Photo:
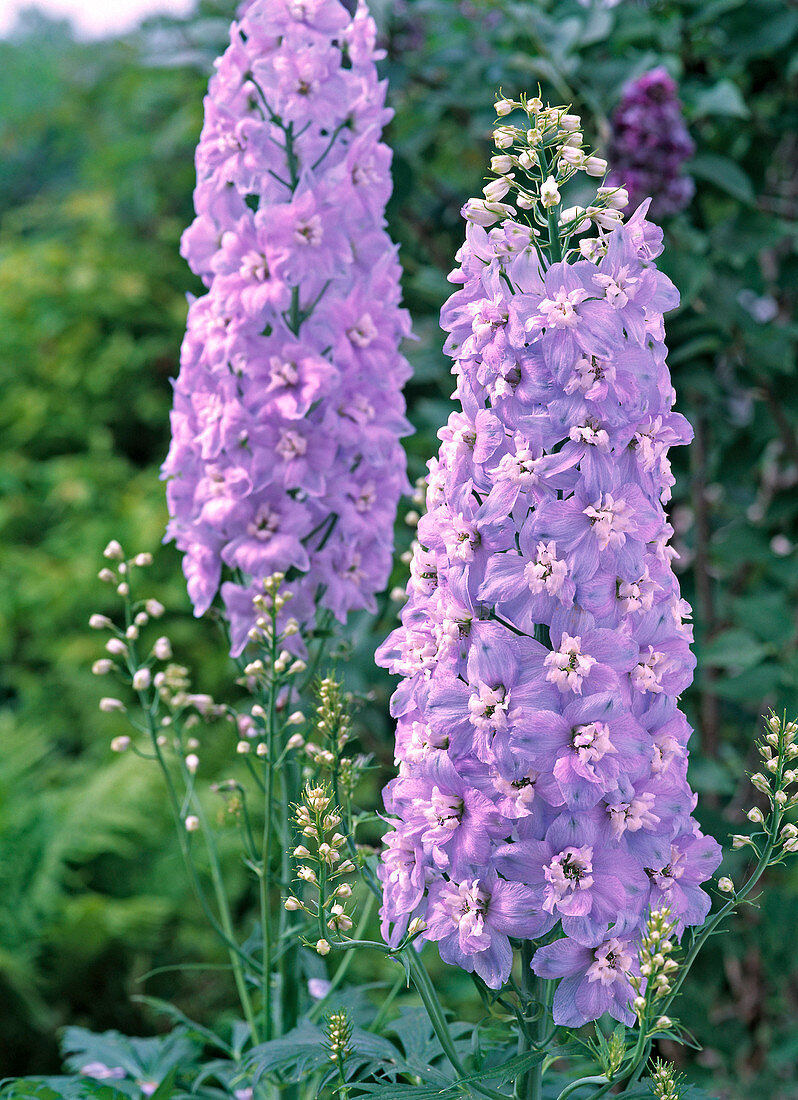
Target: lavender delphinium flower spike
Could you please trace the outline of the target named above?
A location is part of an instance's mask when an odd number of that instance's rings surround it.
[[[289,614],[305,626],[320,605],[342,620],[351,609],[369,607],[390,573],[396,505],[406,486],[405,461],[399,438],[409,430],[400,389],[410,370],[397,345],[409,331],[408,315],[400,308],[399,264],[385,227],[384,208],[390,193],[390,151],[379,139],[389,113],[376,71],[375,27],[362,2],[352,18],[338,0],[250,0],[231,29],[230,44],[211,79],[197,158],[196,219],[183,238],[183,254],[209,290],[191,303],[174,400],[171,449],[163,467],[171,519],[167,533],[183,552],[189,593],[198,616],[208,608],[221,586],[235,656],[243,649],[256,616],[252,601],[267,574],[288,572],[294,597]]]
[[[497,113],[521,112],[521,125],[500,124],[485,197],[465,204],[466,240],[450,279],[458,287],[441,311],[460,406],[440,433],[440,455],[429,463],[426,513],[419,522],[402,624],[381,647],[377,660],[403,678],[392,699],[399,776],[385,789],[386,807],[393,818],[382,863],[384,932],[394,945],[425,922],[424,937],[438,942],[442,956],[499,987],[511,972],[511,938],[533,940],[558,928],[563,937],[539,948],[531,966],[542,978],[562,978],[553,1007],[556,1022],[574,1026],[607,1012],[631,1022],[640,942],[650,910],[669,907],[677,932],[704,919],[711,901],[700,885],[719,863],[719,847],[697,829],[686,775],[688,728],[677,698],[693,677],[689,611],[672,570],[671,529],[664,510],[672,483],[667,448],[690,441],[690,426],[673,408],[675,397],[665,359],[663,313],[678,304],[674,285],[655,267],[663,236],[641,207],[623,224],[624,190],[600,186],[593,205],[562,210],[560,191],[577,171],[602,177],[608,164],[583,149],[579,118],[535,100],[498,101]]]
[[[677,213],[686,207],[692,198],[695,188],[693,179],[682,172],[683,165],[694,153],[695,147],[686,127],[675,81],[661,65],[624,86],[621,100],[612,117],[612,133],[609,154],[612,170],[609,180],[627,188],[631,205],[635,206],[649,196],[652,200],[652,213],[658,217]]]

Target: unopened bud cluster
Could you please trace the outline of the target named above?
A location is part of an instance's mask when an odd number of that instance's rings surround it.
[[[318,922],[320,937],[314,946],[319,954],[326,955],[330,949],[328,936],[338,937],[352,929],[352,920],[345,908],[345,902],[352,896],[352,887],[341,879],[355,870],[355,864],[342,853],[347,838],[338,830],[342,819],[327,786],[308,784],[303,793],[302,801],[295,806],[295,822],[302,840],[293,852],[294,858],[300,861],[295,878],[315,895],[308,901],[291,894],[283,903],[289,912],[302,911]],[[308,893],[299,889],[295,893]]]
[[[657,1005],[671,993],[673,976],[678,969],[678,964],[672,956],[674,949],[672,939],[678,922],[671,919],[670,911],[664,907],[650,912],[645,933],[641,941],[639,952],[640,976],[632,975],[629,979],[636,993],[633,1008],[641,1024],[646,1018],[654,1023],[650,1030],[663,1031],[671,1027],[672,1021],[666,1016],[656,1017]]]
[[[570,112],[567,106],[544,106],[539,97],[529,98],[523,95],[519,100],[500,98],[495,105],[497,114],[502,119],[517,112],[522,112],[519,125],[501,124],[494,129],[493,138],[499,153],[491,159],[491,171],[497,177],[490,180],[483,189],[484,198],[470,200],[464,209],[466,219],[486,227],[506,218],[524,220],[523,211],[529,211],[534,236],[540,237],[539,225],[549,236],[559,228],[567,239],[572,234],[581,234],[593,226],[608,230],[622,222],[622,210],[628,205],[628,193],[621,187],[599,186],[593,202],[586,207],[574,206],[561,210],[552,225],[551,215],[561,204],[563,187],[579,172],[602,179],[608,171],[608,162],[585,147],[580,116]]]
[[[757,749],[762,761],[762,770],[751,775],[751,782],[755,789],[767,798],[769,805],[768,812],[757,806],[751,808],[746,815],[749,821],[761,827],[752,834],[738,834],[733,837],[733,847],[737,849],[748,846],[760,855],[760,847],[756,838],[773,836],[778,859],[784,853],[798,852],[798,828],[789,822],[779,828],[783,813],[798,806],[798,721],[787,721],[786,714],[779,716],[771,711],[765,719],[764,735],[757,741]]]
[[[658,1059],[652,1067],[652,1082],[657,1100],[679,1100],[681,1093],[681,1081],[673,1064],[662,1060]]]
[[[352,1037],[352,1025],[346,1010],[342,1009],[326,1017],[324,1023],[325,1041],[324,1045],[329,1053],[329,1058],[341,1072],[346,1059],[351,1053],[350,1044]]]

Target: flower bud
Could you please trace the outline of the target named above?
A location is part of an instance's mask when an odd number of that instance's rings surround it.
[[[133,564],[139,567],[147,567],[153,564],[153,555],[149,552],[141,552],[134,557]]]
[[[124,553],[120,543],[116,540],[111,540],[107,545],[103,553],[104,557],[110,560],[122,560],[124,557]]]
[[[328,955],[330,951],[330,943],[325,939],[319,939],[315,945],[315,949],[318,954],[322,956]]]
[[[197,755],[192,752],[185,757],[185,765],[190,774],[194,775],[198,769],[200,761]]]
[[[139,691],[145,690],[150,686],[151,680],[151,673],[148,668],[142,667],[135,672],[133,677],[132,684],[134,690]]]
[[[157,639],[153,647],[153,655],[158,660],[169,660],[173,656],[171,644],[167,637],[163,636]]]
[[[186,831],[190,832],[194,832],[198,830],[200,826],[199,818],[195,815],[187,815],[184,822]]]
[[[99,614],[92,614],[89,620],[89,625],[91,629],[98,630],[111,628],[113,627],[113,623],[107,616]]]
[[[108,658],[100,658],[93,663],[91,668],[93,675],[107,675],[114,667],[114,663]]]
[[[131,741],[130,736],[122,735],[112,739],[110,747],[112,752],[119,753],[124,752],[130,747]]]
[[[511,156],[504,154],[492,156],[490,164],[491,171],[499,174],[503,174],[508,172],[512,169],[513,163]]]
[[[590,176],[597,177],[602,177],[608,172],[608,163],[605,159],[595,156],[590,156],[585,159],[584,165],[586,173]]]
[[[483,189],[484,196],[488,202],[497,202],[504,198],[510,189],[512,176],[503,176],[488,183]]]
[[[764,815],[759,807],[753,807],[746,815],[749,821],[753,823],[764,823]]]
[[[548,209],[556,205],[560,202],[560,195],[555,178],[550,174],[541,186],[540,193],[541,201],[543,206]]]
[[[285,910],[292,912],[302,909],[302,905],[300,901],[293,896],[289,896],[284,903]]]
[[[734,885],[732,880],[727,877],[721,877],[718,882],[718,887],[721,892],[728,893],[732,893],[734,890]]]
[[[109,697],[104,697],[100,699],[99,707],[100,711],[108,713],[116,711],[123,712],[126,710],[125,706],[120,699]]]
[[[165,608],[157,599],[148,599],[145,603],[145,609],[148,615],[152,618],[160,618],[164,614]]]

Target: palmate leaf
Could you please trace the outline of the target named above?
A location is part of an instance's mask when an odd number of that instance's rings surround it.
[[[545,1057],[544,1053],[529,1052],[514,1057],[503,1063],[463,1077],[446,1085],[433,1086],[364,1084],[359,1086],[363,1095],[373,1095],[385,1100],[452,1100],[458,1096],[471,1095],[470,1085],[488,1081],[498,1085],[513,1081],[522,1073],[543,1061]]]
[[[151,1038],[127,1037],[116,1031],[94,1033],[78,1027],[67,1027],[62,1034],[61,1046],[66,1068],[78,1072],[89,1063],[98,1062],[110,1068],[118,1067],[135,1080],[163,1082],[172,1071],[183,1070],[196,1063],[202,1049],[201,1044],[190,1038],[184,1028],[177,1028],[166,1036]]]
[[[56,1076],[44,1078],[19,1078],[0,1087],[0,1099],[5,1100],[141,1100],[142,1094],[141,1089],[132,1082],[116,1081],[112,1084],[89,1077]]]

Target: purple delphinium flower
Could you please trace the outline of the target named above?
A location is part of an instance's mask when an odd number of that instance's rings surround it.
[[[710,900],[700,886],[719,863],[719,846],[697,830],[686,769],[689,729],[677,699],[693,676],[689,607],[679,594],[665,508],[672,484],[667,448],[690,441],[689,424],[672,409],[675,397],[666,362],[663,314],[679,302],[674,285],[655,267],[662,237],[641,206],[625,224],[606,205],[595,208],[600,237],[548,264],[532,242],[532,229],[505,203],[496,214],[473,202],[464,211],[489,225],[469,223],[452,280],[457,288],[441,311],[460,404],[440,433],[440,454],[429,463],[426,513],[419,523],[401,625],[378,651],[378,662],[403,677],[392,698],[399,776],[386,788],[386,806],[393,820],[381,869],[384,931],[395,945],[417,917],[445,960],[477,973],[494,988],[506,978],[510,958],[507,937],[534,939],[559,925],[566,938],[537,951],[535,972],[564,979],[556,1003],[556,1020],[575,1026],[608,1011],[629,1022],[637,953],[650,908],[671,905],[678,932],[704,919]]]
[[[390,571],[396,504],[406,487],[405,458],[398,439],[408,431],[400,388],[410,372],[397,347],[409,330],[408,314],[399,307],[399,264],[385,228],[384,207],[390,192],[390,152],[379,137],[390,115],[376,70],[375,27],[362,2],[352,18],[339,0],[252,0],[242,5],[205,100],[205,122],[197,153],[196,220],[183,236],[183,254],[209,290],[191,303],[172,415],[172,446],[163,468],[170,514],[168,533],[184,554],[184,569],[196,615],[205,612],[221,587],[235,655],[245,646],[256,616],[252,602],[268,573],[288,573],[294,598],[286,613],[308,627],[321,606],[342,620],[351,609],[374,606],[373,595],[383,587]]]
[[[692,178],[682,173],[682,166],[694,153],[695,147],[685,125],[676,83],[663,67],[658,67],[625,85],[621,100],[612,117],[612,133],[609,154],[613,169],[609,180],[627,188],[632,206],[652,197],[652,209],[657,217],[677,213],[689,204],[695,190]]]

